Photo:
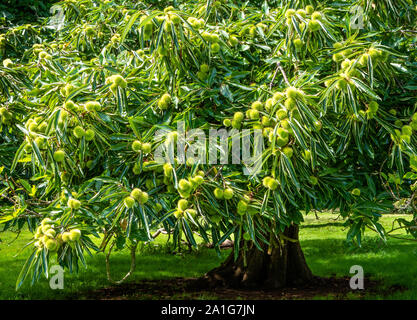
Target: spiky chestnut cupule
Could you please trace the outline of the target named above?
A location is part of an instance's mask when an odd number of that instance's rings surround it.
[[[124,204],[127,208],[131,208],[133,207],[135,203],[135,199],[133,197],[129,196],[125,198],[124,199]]]
[[[56,162],[63,162],[65,158],[65,152],[62,150],[58,150],[54,152],[53,157]]]
[[[69,199],[67,203],[68,207],[69,207],[74,210],[78,210],[81,206],[81,202],[79,200],[75,199]]]
[[[214,192],[214,196],[218,199],[222,199],[224,198],[224,194],[223,190],[219,188],[215,188]]]
[[[74,242],[76,242],[80,240],[81,236],[81,231],[78,229],[74,229],[69,232],[69,239]]]
[[[180,199],[178,202],[177,206],[178,208],[178,210],[183,211],[185,211],[188,207],[188,201],[184,199]]]

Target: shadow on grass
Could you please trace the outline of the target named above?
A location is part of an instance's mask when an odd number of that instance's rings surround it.
[[[98,288],[109,287],[111,284],[107,279],[104,254],[100,253],[87,258],[87,270],[80,264],[79,273],[70,274],[68,270],[65,270],[63,290],[52,290],[49,286],[49,281],[42,276],[38,283],[30,287],[30,277],[18,292],[14,290],[15,282],[24,261],[23,259],[14,260],[9,258],[3,260],[0,266],[0,273],[4,277],[0,278],[0,299],[76,299],[82,297],[83,292]],[[137,251],[136,268],[133,274],[128,278],[127,283],[139,282],[145,280],[161,280],[180,277],[199,277],[211,269],[217,266],[226,258],[230,251],[222,251],[222,256],[219,258],[214,250],[203,248],[196,252],[177,255],[166,253],[166,249],[162,247],[160,249],[148,251],[146,249],[142,252]],[[127,250],[113,253],[110,261],[111,275],[114,280],[119,280],[128,272],[130,264],[130,257]],[[7,273],[7,269],[15,271]],[[9,276],[4,278],[5,273]]]
[[[321,228],[326,227],[343,227],[344,225],[344,223],[336,222],[333,223],[331,222],[327,223],[317,224],[303,225],[302,224],[301,229]]]
[[[352,266],[357,265],[363,267],[365,278],[382,282],[381,291],[385,291],[390,288],[397,286],[405,287],[409,290],[402,291],[396,291],[386,297],[374,293],[366,298],[374,298],[409,299],[417,299],[417,268],[413,267],[417,258],[417,246],[415,242],[393,241],[385,244],[375,238],[365,240],[361,248],[357,248],[353,250],[347,250],[347,245],[342,239],[310,240],[306,240],[302,241],[302,247],[306,257],[307,262],[314,274],[323,277],[334,276],[339,277],[352,276],[354,275],[349,273]]]

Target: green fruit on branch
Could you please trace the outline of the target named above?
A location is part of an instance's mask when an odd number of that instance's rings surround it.
[[[267,188],[268,188],[268,184],[271,179],[274,179],[268,176],[266,177],[264,177],[262,181],[264,187]]]
[[[184,192],[190,191],[192,187],[191,183],[188,181],[184,179],[181,179],[179,182],[179,189]]]
[[[79,108],[78,107],[72,100],[68,100],[66,103],[65,101],[64,108],[69,110],[71,111],[75,111]]]
[[[317,185],[318,183],[318,178],[314,176],[310,176],[310,181],[312,185]]]
[[[79,200],[75,199],[69,199],[67,203],[68,207],[69,207],[74,210],[76,210],[80,209],[81,205],[81,202]]]
[[[52,60],[52,56],[46,52],[45,51],[41,51],[38,56],[40,60]]]
[[[241,112],[236,112],[234,115],[233,120],[240,123],[241,122],[242,122],[244,118],[244,114]]]
[[[341,64],[341,68],[344,69],[346,69],[350,67],[351,65],[351,60],[347,59],[345,59]]]
[[[188,207],[188,201],[184,199],[182,199],[178,201],[178,206],[177,204],[178,210],[183,211],[185,211]]]
[[[229,200],[233,199],[234,193],[233,189],[229,188],[227,188],[223,191],[223,195],[224,199]]]
[[[311,151],[309,150],[305,150],[303,154],[303,158],[307,161],[309,161],[311,158]]]
[[[272,98],[268,98],[270,99],[267,99],[265,103],[265,107],[266,111],[270,112],[275,104],[276,103],[274,99]]]
[[[158,101],[158,107],[162,110],[166,110],[168,108],[172,101],[171,95],[167,93],[166,93],[161,96],[161,97]]]
[[[296,14],[304,18],[306,18],[307,14],[307,11],[303,9],[298,9],[296,12]]]
[[[408,144],[412,143],[411,142],[411,136],[407,135],[401,135],[401,138],[402,142],[406,142]]]
[[[204,177],[200,175],[196,175],[193,179],[193,182],[197,185],[201,185],[204,181]]]
[[[209,32],[205,31],[201,34],[201,35],[204,40],[208,42],[211,41],[211,34]]]
[[[269,117],[265,116],[264,117],[263,115],[262,120],[261,122],[262,126],[267,127],[271,125],[272,123],[271,119]]]
[[[296,100],[292,98],[287,98],[289,99],[286,99],[284,104],[286,109],[291,111],[292,110],[296,107]]]
[[[214,192],[214,196],[218,199],[222,199],[224,198],[224,194],[223,190],[219,188],[215,188]]]
[[[220,50],[220,45],[218,43],[215,43],[211,44],[211,51],[214,53],[218,53]]]
[[[281,92],[275,92],[272,99],[276,102],[275,103],[279,102],[281,100],[286,97],[286,94],[285,94]]]
[[[285,14],[286,19],[287,18],[290,18],[296,14],[296,10],[292,9],[288,9]]]
[[[142,149],[142,144],[139,140],[135,140],[134,142],[133,140],[132,146],[132,150],[136,152],[140,152]]]
[[[85,136],[85,130],[80,126],[76,126],[73,131],[74,136],[79,139],[80,139]]]
[[[368,65],[368,60],[370,57],[370,55],[368,54],[363,54],[359,59],[358,64],[362,67],[364,67]]]
[[[266,181],[267,188],[273,191],[277,189],[279,185],[279,182],[275,179],[271,177]]]
[[[248,117],[252,120],[258,120],[260,116],[259,112],[258,110],[250,109],[248,111]]]
[[[293,149],[290,147],[285,147],[282,151],[286,156],[287,158],[291,159],[293,155]]]
[[[316,11],[312,13],[311,18],[314,20],[321,20],[323,17],[321,12]]]
[[[396,116],[397,115],[397,111],[394,109],[390,109],[389,112],[391,115]]]
[[[207,80],[208,76],[209,75],[200,71],[198,71],[197,74],[198,79],[202,81],[203,81]]]
[[[173,212],[175,213],[173,213],[176,218],[178,219],[183,217],[184,213],[183,211],[177,210],[175,211]]]
[[[241,123],[240,121],[232,120],[232,128],[239,130],[240,129],[242,124]]]
[[[140,188],[136,188],[134,189],[133,189],[130,195],[130,197],[137,201],[137,202],[141,204],[145,204],[149,199],[149,195],[145,192],[139,189]]]
[[[138,201],[142,192],[142,190],[138,188],[135,188],[131,191],[130,196],[133,198]]]
[[[184,213],[189,215],[194,218],[197,214],[197,211],[194,209],[186,209]]]
[[[333,61],[337,62],[341,62],[344,58],[343,54],[341,53],[338,53],[334,54],[332,58],[333,60]]]
[[[58,250],[58,243],[57,241],[53,239],[48,239],[50,240],[45,241],[45,247],[49,250],[47,251],[54,252]]]
[[[120,42],[121,38],[119,34],[115,33],[117,34],[115,34],[111,37],[110,41],[112,44],[116,44]]]
[[[70,241],[76,242],[80,240],[81,236],[81,231],[78,229],[74,229],[69,232],[69,237]]]
[[[90,112],[96,111],[100,111],[101,109],[101,104],[99,102],[95,101],[90,101],[85,104],[85,109]]]
[[[246,201],[242,200],[241,200],[238,202],[237,209],[238,214],[243,215],[247,212],[248,207],[248,203]]]
[[[124,204],[127,208],[131,208],[133,207],[135,203],[135,199],[133,197],[129,196],[124,199]]]
[[[239,44],[239,41],[237,37],[235,36],[231,36],[230,35],[229,40],[230,45],[234,47],[235,46]]]
[[[4,61],[3,59],[3,66],[6,68],[12,68],[14,65],[13,61],[9,59],[5,59]]]
[[[141,147],[141,149],[143,152],[143,153],[147,154],[151,152],[152,148],[152,144],[150,143],[143,143]]]
[[[348,83],[345,79],[341,79],[337,81],[336,86],[337,89],[342,91],[346,91],[348,84]]]
[[[65,158],[65,152],[62,150],[58,150],[54,152],[53,157],[56,162],[63,162]]]
[[[310,15],[313,14],[314,10],[314,7],[311,5],[307,5],[305,9],[306,12],[308,12],[306,13]]]
[[[46,236],[50,238],[54,238],[56,236],[56,232],[55,230],[51,228],[52,229],[48,229],[44,234]]]
[[[139,204],[143,205],[144,204],[148,202],[149,198],[149,196],[147,192],[142,192],[140,195],[138,200]]]
[[[303,48],[304,44],[304,42],[300,39],[295,39],[293,43],[294,43],[295,48],[299,50]]]
[[[112,75],[106,79],[106,84],[111,84],[115,90],[118,87],[122,88],[126,88],[127,86],[127,81],[120,75]]]
[[[374,48],[370,48],[368,52],[368,53],[371,57],[374,61],[375,60],[381,57],[382,53],[381,50]]]
[[[165,177],[169,177],[168,178],[172,177],[173,168],[171,164],[170,163],[166,163],[163,165],[163,169]]]
[[[85,132],[84,136],[86,141],[90,141],[94,140],[95,136],[95,134],[94,130],[90,129],[87,129]]]
[[[52,227],[49,225],[42,225],[41,227],[41,231],[44,236],[45,234],[45,233],[49,231]]]
[[[276,143],[279,148],[281,148],[287,145],[289,141],[289,137],[285,138],[278,136],[276,140]]]
[[[259,101],[256,101],[252,103],[251,108],[251,109],[259,111],[262,111],[263,109],[263,103]]]
[[[288,87],[285,92],[288,99],[295,99],[301,96],[302,94],[300,90],[294,87]]]
[[[276,115],[277,119],[280,121],[286,119],[288,115],[286,110],[282,109],[278,109],[280,110],[277,110]]]
[[[360,196],[361,194],[361,193],[360,189],[356,188],[352,190],[351,194],[355,196]]]
[[[368,108],[370,112],[375,113],[377,112],[379,108],[379,104],[375,101],[373,101],[369,103]]]
[[[321,27],[320,23],[316,20],[310,20],[309,24],[308,25],[309,29],[314,32],[314,31],[318,31]]]
[[[289,131],[284,128],[278,128],[277,130],[277,134],[282,138],[287,139],[289,138]]]
[[[403,135],[412,136],[413,130],[411,126],[407,125],[406,125],[402,127],[402,133]]]

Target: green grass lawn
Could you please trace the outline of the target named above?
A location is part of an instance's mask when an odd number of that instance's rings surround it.
[[[334,276],[350,276],[349,271],[351,266],[360,265],[364,268],[365,276],[375,280],[380,280],[387,288],[394,285],[404,286],[408,290],[395,292],[383,298],[396,299],[417,299],[417,270],[415,263],[417,256],[417,242],[390,238],[385,244],[372,232],[366,232],[362,248],[349,249],[345,242],[346,232],[340,220],[334,220],[338,215],[320,214],[320,219],[316,220],[315,215],[308,215],[304,224],[301,229],[301,244],[304,250],[307,261],[314,274],[325,277]],[[80,268],[80,274],[69,274],[66,270],[65,277],[65,290],[50,290],[48,280],[43,279],[32,287],[27,283],[16,293],[15,288],[15,283],[29,250],[23,252],[16,256],[20,248],[32,238],[31,233],[25,233],[15,240],[15,234],[10,232],[0,233],[1,240],[0,247],[0,299],[59,299],[83,297],[83,292],[90,290],[108,286],[105,270],[105,260],[103,254],[98,254],[88,259],[88,269]],[[137,266],[133,275],[129,278],[127,282],[135,282],[146,279],[150,280],[165,279],[173,277],[198,277],[219,264],[227,255],[231,251],[224,251],[220,259],[214,250],[203,248],[190,254],[176,255],[170,254],[166,249],[164,236],[161,236],[153,243],[142,249],[137,256]],[[112,273],[113,279],[119,279],[128,271],[130,264],[130,257],[127,251],[113,253],[111,260]],[[383,225],[389,228],[396,216],[387,214],[382,220]],[[368,299],[382,298],[382,295],[367,295]],[[399,231],[395,234],[406,237],[403,231]],[[352,294],[352,299],[358,296]]]

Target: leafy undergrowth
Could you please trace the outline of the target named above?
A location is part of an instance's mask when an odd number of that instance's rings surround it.
[[[372,232],[366,233],[361,248],[348,249],[345,241],[346,233],[341,220],[336,220],[337,214],[319,214],[319,221],[312,215],[308,215],[301,229],[301,240],[308,264],[316,276],[334,279],[326,284],[317,284],[315,288],[289,289],[275,293],[260,291],[253,292],[230,290],[183,290],[179,286],[177,291],[168,288],[185,282],[176,278],[193,278],[198,277],[219,264],[228,254],[230,250],[223,250],[220,259],[214,250],[202,247],[197,251],[192,253],[172,254],[165,244],[166,239],[163,234],[153,243],[146,246],[138,253],[136,270],[123,287],[111,286],[106,278],[104,254],[98,254],[88,259],[88,269],[80,268],[79,274],[69,274],[66,270],[65,277],[65,290],[50,290],[48,281],[44,279],[32,287],[27,283],[17,293],[14,289],[16,279],[27,255],[25,251],[15,257],[18,250],[32,237],[28,232],[14,241],[15,235],[10,232],[0,233],[0,299],[83,299],[87,298],[126,299],[158,299],[163,298],[186,299],[215,299],[219,298],[262,299],[337,299],[341,298],[356,299],[417,299],[417,270],[414,266],[417,255],[417,245],[414,241],[391,238],[384,244]],[[127,250],[113,254],[111,260],[112,276],[116,279],[121,278],[127,271],[130,259]],[[350,291],[348,282],[350,268],[354,265],[361,265],[365,273],[365,291]],[[386,215],[382,220],[384,226],[389,230],[396,215]],[[139,288],[154,288],[151,294],[146,294]],[[394,232],[395,236],[407,237],[401,230]],[[160,287],[158,291],[156,285]]]

